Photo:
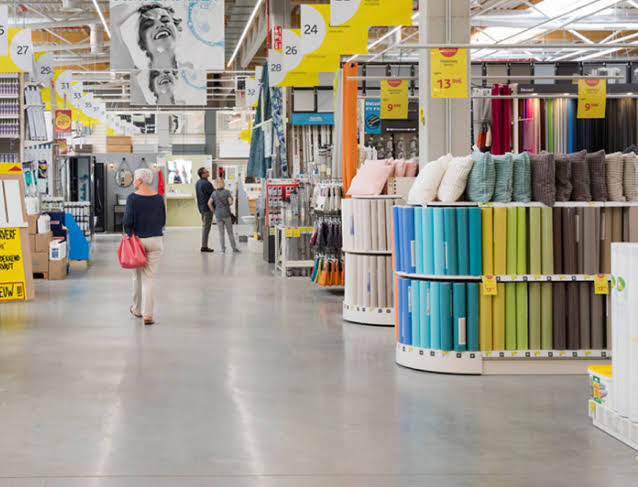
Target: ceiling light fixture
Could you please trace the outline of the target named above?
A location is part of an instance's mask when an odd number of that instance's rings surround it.
[[[100,18],[105,30],[109,37],[110,38],[111,38],[111,34],[109,29],[106,23],[105,19],[97,1],[98,0],[92,0],[96,10]]]
[[[259,9],[264,1],[265,0],[258,0],[255,6],[238,41],[234,51],[230,59],[227,64],[227,67],[230,67],[235,58],[239,51],[241,45],[253,21],[256,16]],[[93,0],[94,2],[97,0]]]

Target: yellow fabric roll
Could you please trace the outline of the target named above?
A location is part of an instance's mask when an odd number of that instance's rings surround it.
[[[494,266],[493,229],[493,208],[483,208],[481,216],[482,226],[482,249],[483,271],[483,275],[494,275]]]
[[[505,350],[505,313],[506,315],[505,305],[506,301],[505,296],[505,283],[497,283],[498,290],[498,294],[493,297],[493,338],[492,342],[493,346],[493,350],[498,350],[500,351]]]
[[[494,208],[494,243],[493,247],[494,251],[494,275],[503,275],[507,274],[506,267],[507,269],[507,240],[506,236],[507,232],[507,208],[501,207]]]
[[[489,351],[493,350],[492,341],[492,296],[484,294],[482,285],[480,285],[480,297],[479,320],[479,342],[480,350],[485,351]]]

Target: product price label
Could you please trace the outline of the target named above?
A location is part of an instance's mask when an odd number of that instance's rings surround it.
[[[0,301],[26,300],[25,279],[20,234],[20,228],[2,228],[0,231]]]
[[[578,99],[577,118],[605,118],[606,100],[606,80],[592,79],[587,79],[583,80],[578,80]]]
[[[467,50],[459,48],[438,48],[436,49],[431,49],[431,94],[432,98],[468,98],[468,77]]]
[[[381,80],[381,98],[380,119],[407,119],[408,115],[408,82],[405,80]]]
[[[299,227],[294,227],[292,230],[292,236],[295,238],[299,238],[301,234],[300,229]]]
[[[482,277],[483,291],[484,295],[489,295],[496,296],[498,293],[498,288],[497,284],[496,277],[492,275],[485,275]]]
[[[285,235],[287,238],[291,238],[293,235],[293,231],[292,227],[287,227],[285,230]]]
[[[609,284],[608,280],[607,275],[603,274],[598,274],[594,276],[595,294],[609,294]]]

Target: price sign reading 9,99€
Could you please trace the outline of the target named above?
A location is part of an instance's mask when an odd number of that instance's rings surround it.
[[[468,81],[467,50],[460,48],[437,48],[431,50],[431,94],[432,98],[468,98]]]
[[[408,119],[408,82],[404,80],[383,80],[381,83],[381,98],[380,119]]]
[[[605,118],[606,102],[606,80],[594,79],[582,79],[578,81],[578,99],[577,118]]]

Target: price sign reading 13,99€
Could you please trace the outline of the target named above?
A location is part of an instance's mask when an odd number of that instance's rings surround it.
[[[437,48],[431,50],[431,94],[432,98],[467,98],[468,94],[468,83],[467,50],[459,48]]]

